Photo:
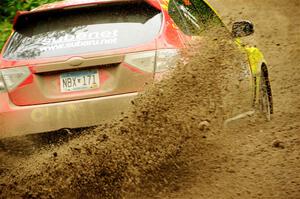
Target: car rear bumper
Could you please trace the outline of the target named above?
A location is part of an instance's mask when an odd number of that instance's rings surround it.
[[[129,93],[131,94],[126,94],[90,99],[40,105],[28,106],[17,106],[11,103],[8,97],[3,94],[0,94],[1,101],[0,108],[0,138],[44,132],[52,131],[64,128],[76,128],[96,125],[116,119],[121,116],[121,112],[127,111],[130,106],[130,102],[138,93]]]

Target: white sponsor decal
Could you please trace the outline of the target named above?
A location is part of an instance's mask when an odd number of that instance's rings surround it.
[[[41,48],[41,51],[51,51],[61,49],[71,48],[82,47],[92,46],[105,45],[112,45],[117,43],[118,41],[118,30],[113,30],[113,31],[91,32],[81,32],[73,35],[69,34],[55,38],[55,37],[50,38],[46,38],[44,37],[40,39],[36,39],[38,43],[42,44],[44,47]]]

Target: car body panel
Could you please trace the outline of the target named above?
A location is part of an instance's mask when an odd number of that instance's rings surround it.
[[[139,93],[130,93],[114,96],[110,96],[99,98],[79,100],[68,102],[53,103],[49,105],[17,106],[11,103],[0,105],[0,138],[24,135],[29,134],[52,131],[64,128],[72,128],[87,127],[100,124],[106,122],[110,122],[114,119],[118,119],[122,113],[127,111],[129,107],[129,102]],[[10,102],[7,94],[0,93],[0,99]]]

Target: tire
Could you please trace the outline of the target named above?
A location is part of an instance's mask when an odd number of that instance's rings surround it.
[[[272,108],[272,96],[270,96],[270,92],[271,92],[270,88],[270,84],[268,78],[265,73],[266,72],[262,71],[260,79],[260,90],[259,95],[260,93],[259,102],[259,107],[261,114],[265,117],[267,121],[269,121],[271,120]]]

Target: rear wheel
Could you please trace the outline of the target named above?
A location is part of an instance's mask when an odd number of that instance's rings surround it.
[[[272,99],[270,93],[270,84],[267,76],[264,71],[262,71],[260,81],[260,90],[259,107],[261,112],[265,118],[269,121],[271,120],[272,108]]]

